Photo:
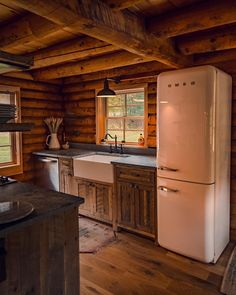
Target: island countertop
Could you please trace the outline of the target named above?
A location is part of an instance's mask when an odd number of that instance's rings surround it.
[[[27,217],[21,220],[11,223],[0,225],[0,237],[3,236],[11,231],[27,226],[36,222],[50,217],[51,216],[78,206],[84,202],[83,198],[78,197],[74,197],[66,194],[48,190],[43,189],[28,183],[22,183],[18,182],[5,185],[0,187],[0,202],[11,201],[26,201],[32,204],[35,210]]]

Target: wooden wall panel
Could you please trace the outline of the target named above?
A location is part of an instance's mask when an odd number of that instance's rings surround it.
[[[60,93],[61,86],[49,83],[45,83],[16,78],[12,78],[0,76],[0,85],[7,85],[16,86],[20,87],[21,93],[21,112],[22,122],[33,122],[36,126],[29,132],[23,133],[22,138],[23,145],[22,149],[23,153],[23,168],[24,172],[23,174],[14,176],[14,178],[24,181],[28,181],[32,180],[34,169],[32,153],[34,151],[40,150],[45,148],[45,142],[48,131],[42,120],[49,116],[62,116],[62,96]]]
[[[103,87],[103,79],[89,80],[80,84],[74,79],[69,83],[64,85],[63,89],[65,110],[68,116],[74,114],[78,118],[66,118],[66,132],[68,140],[78,143],[96,143],[96,113],[95,92]],[[147,84],[148,106],[148,147],[156,147],[156,76],[153,77],[141,77],[122,80],[118,87],[123,87]],[[109,85],[114,86],[112,82]]]

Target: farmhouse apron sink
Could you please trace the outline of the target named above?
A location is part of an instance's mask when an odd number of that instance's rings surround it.
[[[95,154],[82,157],[76,158],[73,159],[74,174],[75,177],[79,177],[108,183],[114,183],[114,177],[113,166],[110,162],[117,160],[121,157],[129,157],[126,155],[121,155],[117,154],[115,155],[102,153],[100,154]]]

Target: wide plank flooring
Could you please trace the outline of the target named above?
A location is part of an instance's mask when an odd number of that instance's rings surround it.
[[[155,246],[153,241],[124,232],[119,233],[116,241],[101,250],[95,254],[80,254],[80,265],[81,295],[110,295],[112,294],[121,295],[210,295],[221,294],[220,289],[222,279],[229,257],[234,245],[230,243],[216,265],[199,263],[168,251],[160,247]]]

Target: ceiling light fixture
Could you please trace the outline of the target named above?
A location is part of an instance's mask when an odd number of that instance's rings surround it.
[[[101,90],[97,93],[97,97],[115,97],[116,95],[115,91],[109,88],[109,82],[107,81],[112,81],[116,83],[119,83],[120,81],[120,79],[116,78],[105,78],[104,82],[104,86],[102,90]]]

